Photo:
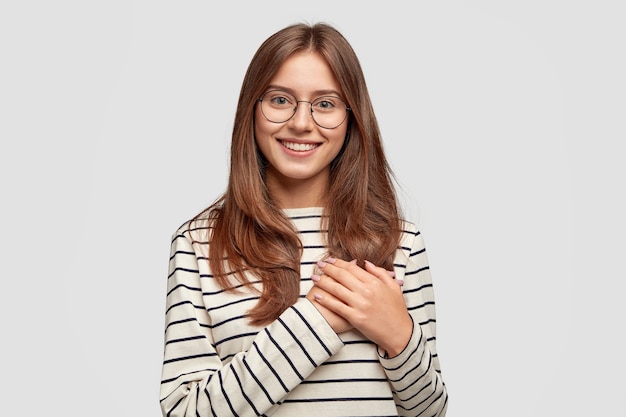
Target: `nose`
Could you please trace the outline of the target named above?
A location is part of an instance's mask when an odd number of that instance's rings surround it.
[[[294,116],[290,120],[291,124],[295,127],[302,129],[310,129],[314,122],[311,111],[311,102],[307,101],[300,100],[296,102],[297,106]]]

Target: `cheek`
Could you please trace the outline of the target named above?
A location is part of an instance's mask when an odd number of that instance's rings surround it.
[[[253,130],[254,134],[254,139],[256,146],[256,150],[257,154],[261,156],[263,160],[267,160],[268,156],[270,156],[271,150],[270,142],[271,142],[271,132],[269,124],[264,117],[258,110],[255,114]]]
[[[277,129],[278,125],[270,122],[265,118],[258,107],[255,111],[254,122],[254,130],[255,136],[258,140],[262,140],[273,134]]]
[[[331,141],[337,145],[338,150],[342,148],[344,146],[346,139],[347,130],[346,128],[340,129],[338,128],[336,132],[332,132],[334,133],[331,139]]]
[[[332,137],[332,143],[337,144],[334,146],[332,158],[333,163],[337,163],[339,159],[343,159],[346,152],[342,153],[342,149],[346,146],[347,142],[346,139],[347,129],[342,129],[337,135]]]
[[[254,134],[255,142],[259,145],[268,134],[267,126],[264,119],[262,115],[259,115],[257,111],[255,114],[253,130]]]
[[[255,139],[261,134],[262,130],[261,128],[263,120],[262,121],[263,117],[264,116],[260,115],[260,111],[258,107],[257,107],[255,111],[255,113],[253,123],[254,123],[253,128]]]

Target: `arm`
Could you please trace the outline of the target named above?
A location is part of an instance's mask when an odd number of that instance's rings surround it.
[[[392,358],[385,358],[381,355],[381,362],[393,387],[399,416],[445,416],[447,407],[447,391],[442,378],[436,348],[436,324],[434,296],[431,277],[423,240],[420,232],[412,228],[404,233],[402,253],[396,260],[396,266],[399,275],[403,272],[404,285],[403,290],[404,298],[413,323],[413,332],[408,344],[400,354]]]
[[[315,286],[312,297],[315,304],[343,318],[379,347],[380,361],[393,388],[395,402],[400,416],[445,416],[447,393],[440,374],[438,359],[435,350],[435,314],[431,278],[421,235],[411,226],[411,230],[404,231],[401,246],[394,261],[397,277],[405,282],[401,289],[387,271],[366,261],[364,270],[352,262],[329,258],[318,264],[323,271],[322,275],[313,275]]]
[[[203,296],[202,281],[210,278],[200,276],[197,255],[188,237],[182,233],[175,234],[172,241],[166,304],[165,343],[160,399],[163,416],[256,416],[264,413],[278,402],[317,367],[343,346],[342,342],[311,303],[303,298],[288,309],[274,322],[257,332],[249,348],[224,360],[220,358],[213,335],[211,322]]]

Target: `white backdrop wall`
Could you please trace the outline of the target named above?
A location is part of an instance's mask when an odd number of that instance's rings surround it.
[[[420,224],[428,248],[438,305],[438,348],[450,398],[449,416],[626,416],[623,376],[626,372],[623,304],[625,212],[623,150],[626,83],[624,11],[619,1],[431,2],[386,1],[246,2],[105,1],[3,2],[0,6],[0,170],[2,185],[2,330],[2,415],[159,416],[158,400],[165,292],[170,236],[177,226],[213,201],[223,190],[227,179],[229,138],[240,83],[253,52],[268,35],[290,23],[326,21],[341,29],[360,57],[407,215]]]

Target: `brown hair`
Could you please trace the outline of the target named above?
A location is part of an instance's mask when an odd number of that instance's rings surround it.
[[[311,51],[319,53],[330,65],[351,110],[346,139],[342,149],[331,165],[329,192],[330,198],[324,210],[324,224],[328,230],[328,254],[343,259],[368,260],[387,269],[393,269],[393,256],[400,239],[400,214],[390,168],[384,154],[378,126],[358,58],[347,40],[334,28],[326,24],[295,24],[276,32],[261,45],[252,59],[242,84],[234,122],[231,147],[229,181],[225,193],[195,219],[208,219],[211,230],[209,253],[209,263],[215,278],[224,289],[234,290],[231,274],[241,284],[248,286],[253,284],[243,271],[251,273],[263,283],[258,304],[248,313],[251,324],[262,325],[272,321],[297,300],[300,292],[300,273],[301,243],[293,226],[269,193],[265,183],[265,161],[254,140],[254,110],[258,100],[283,62],[296,52]]]

